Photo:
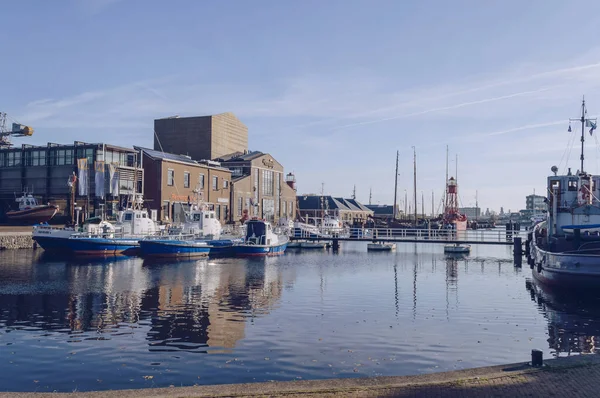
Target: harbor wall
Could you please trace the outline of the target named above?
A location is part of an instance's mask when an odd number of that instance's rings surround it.
[[[0,250],[19,249],[35,248],[36,245],[32,238],[32,232],[2,232],[0,235]]]

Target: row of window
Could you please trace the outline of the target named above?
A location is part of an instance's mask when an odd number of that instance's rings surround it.
[[[77,148],[76,151],[73,149],[48,149],[28,151],[20,151],[0,152],[0,167],[15,167],[23,165],[28,166],[44,166],[49,165],[54,166],[71,165],[75,164],[74,159],[87,158],[90,166],[94,159],[94,148]],[[97,160],[103,160],[108,163],[117,163],[122,166],[134,166],[134,155],[129,153],[123,153],[107,151],[103,154],[101,150],[97,150]]]
[[[175,186],[175,171],[172,169],[168,169],[167,178],[167,186]],[[183,188],[190,188],[191,182],[191,176],[190,172],[184,171],[183,174]],[[213,191],[219,191],[219,176],[212,176],[212,184],[211,186]],[[202,191],[205,187],[205,174],[199,174],[198,179],[198,188]],[[229,181],[223,178],[222,181],[222,189],[229,189]]]
[[[258,206],[251,206],[251,199],[248,197],[245,198],[241,196],[237,196],[237,206],[236,213],[238,217],[242,217],[244,210],[248,210],[248,215],[258,215]],[[281,202],[281,216],[285,217],[289,217],[293,216],[293,201],[288,202],[283,200]],[[274,211],[274,202],[270,206],[269,211]],[[263,213],[265,210],[263,207]],[[249,210],[254,209],[251,211]]]

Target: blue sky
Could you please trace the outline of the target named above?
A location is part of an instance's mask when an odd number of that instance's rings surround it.
[[[270,153],[297,176],[300,193],[320,192],[322,182],[327,193],[349,197],[355,184],[358,198],[367,203],[371,187],[374,203],[392,203],[396,149],[400,151],[399,197],[412,193],[412,146],[417,147],[419,200],[424,191],[426,209],[431,209],[431,191],[435,192],[437,208],[444,186],[446,144],[450,145],[450,158],[458,154],[461,204],[474,206],[477,189],[481,208],[523,209],[527,193],[545,191],[545,180],[551,166],[578,168],[578,128],[568,134],[568,117],[578,117],[581,96],[585,94],[591,117],[600,113],[600,37],[598,25],[585,19],[600,12],[600,2],[543,0],[490,2],[464,1],[312,1],[213,1],[91,0],[32,1],[3,4],[3,46],[1,111],[36,130],[32,138],[14,139],[15,144],[80,141],[152,146],[153,119],[173,115],[190,116],[232,111],[249,127],[250,148]],[[600,148],[595,137],[587,135],[587,171],[600,174]]]

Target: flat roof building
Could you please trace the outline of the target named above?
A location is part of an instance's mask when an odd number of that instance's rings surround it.
[[[182,117],[178,116],[154,120],[154,150],[190,156],[193,160],[212,160],[236,152],[248,151],[248,128],[232,113],[228,112],[214,115],[190,117]]]
[[[75,202],[87,216],[98,215],[104,210],[109,217],[118,211],[118,207],[127,201],[134,193],[141,194],[143,190],[143,169],[140,167],[136,150],[103,143],[88,143],[76,141],[72,144],[63,144],[49,143],[45,146],[22,145],[21,147],[0,149],[0,201],[5,208],[14,207],[14,199],[25,191],[31,193],[42,203],[51,203],[59,206],[59,215],[70,217],[69,213],[71,197],[68,182],[73,173],[81,180],[80,159],[86,159],[85,165],[86,179],[85,185],[77,184]]]

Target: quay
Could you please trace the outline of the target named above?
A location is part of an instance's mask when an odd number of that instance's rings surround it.
[[[35,247],[35,243],[32,238],[32,227],[30,226],[25,227],[17,226],[0,226],[0,250],[21,249],[29,249]]]
[[[600,380],[600,357],[596,354],[589,354],[557,358],[545,361],[543,367],[533,367],[527,362],[413,376],[395,376],[364,378],[343,378],[337,379],[214,385],[183,387],[178,387],[62,393],[0,393],[0,398],[29,398],[106,397],[110,398],[167,397],[254,397],[262,396],[279,397],[295,395],[314,397],[372,397],[376,396],[395,397],[533,397],[564,396],[597,397],[597,380]]]

